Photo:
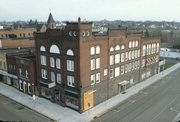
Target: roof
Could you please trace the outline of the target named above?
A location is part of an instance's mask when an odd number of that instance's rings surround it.
[[[50,12],[49,17],[47,23],[55,23],[55,22],[51,13]]]
[[[35,50],[35,48],[13,48],[11,49],[0,49],[0,53],[14,53],[23,52],[30,51],[34,52]]]
[[[45,24],[37,24],[36,27],[37,31],[39,32],[41,29],[43,25],[48,26]]]

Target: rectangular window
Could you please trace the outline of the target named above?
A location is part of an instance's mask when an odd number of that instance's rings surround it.
[[[120,63],[120,54],[116,54],[115,57],[115,64]]]
[[[108,70],[109,69],[104,69],[104,76],[107,76]]]
[[[54,82],[55,82],[55,73],[53,72],[51,72],[51,81]]]
[[[111,80],[114,76],[114,70],[112,69],[110,69],[110,78]]]
[[[134,62],[132,62],[132,72],[134,69]]]
[[[134,49],[132,52],[132,56],[131,54],[133,60],[134,58]]]
[[[59,73],[58,72],[56,78],[57,76],[57,83],[61,84],[61,74]]]
[[[114,63],[114,55],[111,55],[110,58],[110,65],[113,65]]]
[[[61,63],[59,58],[57,58],[56,61],[56,68],[59,69],[61,68]]]
[[[74,61],[72,60],[67,60],[67,69],[68,71],[72,71],[73,73],[74,69]]]
[[[68,84],[67,82],[68,86],[74,87],[75,85],[74,76],[69,76],[68,74],[67,79]]]
[[[122,65],[121,68],[121,75],[125,74],[124,73],[124,65]]]
[[[94,85],[95,83],[95,74],[91,75],[91,85]]]
[[[128,52],[126,52],[125,55],[125,60],[128,61]]]
[[[41,71],[42,77],[43,79],[47,79],[47,70],[43,69]]]
[[[129,63],[129,73],[131,70],[131,63]]]
[[[97,58],[96,61],[96,69],[99,69],[100,67],[100,58]]]
[[[125,64],[125,73],[129,72],[128,71],[128,64]]]
[[[145,65],[145,59],[143,59],[142,62],[141,67],[144,67]]]
[[[131,51],[129,51],[129,60],[131,60]]]
[[[91,59],[91,70],[95,70],[95,59]]]
[[[50,67],[55,67],[55,62],[53,57],[50,57]]]
[[[28,92],[30,95],[32,90],[31,89],[31,85],[32,84],[28,83]]]
[[[119,73],[120,69],[121,68],[117,67],[115,69],[115,77],[119,76],[120,75],[120,71]]]
[[[124,53],[121,53],[121,62],[124,62]]]
[[[41,65],[46,65],[46,56],[42,55],[40,56],[41,58]]]
[[[96,73],[96,83],[99,83],[100,81],[100,73]]]
[[[137,53],[139,59],[140,55],[140,48]]]

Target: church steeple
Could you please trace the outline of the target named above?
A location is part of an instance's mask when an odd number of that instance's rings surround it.
[[[50,13],[47,21],[48,27],[48,28],[52,29],[56,28],[56,24],[51,13]]]

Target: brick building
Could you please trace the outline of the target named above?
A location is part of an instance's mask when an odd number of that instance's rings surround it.
[[[35,37],[37,69],[37,79],[40,96],[50,99],[51,101],[61,105],[70,107],[81,112],[85,111],[106,100],[124,91],[129,87],[157,73],[158,72],[159,50],[160,38],[145,37],[141,34],[129,34],[126,29],[109,29],[106,34],[98,34],[92,33],[92,23],[82,22],[79,17],[78,22],[68,23],[64,29],[47,29],[47,31],[43,33],[35,33]]]

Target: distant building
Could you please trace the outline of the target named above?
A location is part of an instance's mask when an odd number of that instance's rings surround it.
[[[52,29],[56,28],[56,24],[53,17],[51,13],[50,12],[49,17],[47,21],[47,28]]]
[[[92,23],[81,22],[79,18],[78,22],[71,23],[67,22],[66,28],[62,29],[49,29],[43,33],[35,33],[37,76],[39,95],[61,105],[70,107],[81,112],[85,111],[106,100],[124,91],[128,88],[155,74],[157,74],[159,70],[159,51],[160,39],[155,37],[145,37],[141,34],[129,34],[127,29],[108,29],[107,34],[98,34],[94,35],[92,32]],[[52,25],[51,28],[55,28]]]

